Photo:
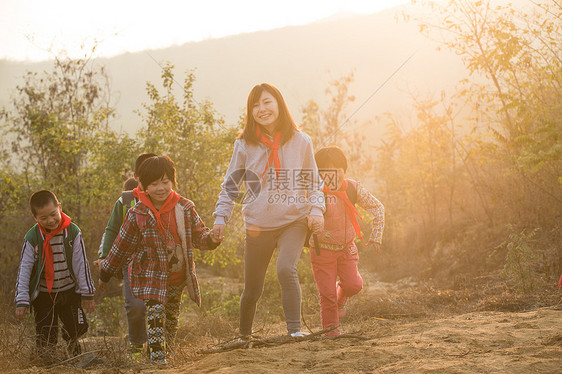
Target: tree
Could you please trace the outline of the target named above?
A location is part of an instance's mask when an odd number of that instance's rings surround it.
[[[420,20],[420,30],[433,39],[437,35],[440,46],[451,50],[461,57],[470,76],[461,82],[459,93],[464,100],[465,110],[469,115],[463,119],[460,127],[469,130],[456,136],[455,150],[466,174],[461,176],[456,188],[464,186],[467,196],[480,203],[490,222],[497,228],[512,224],[518,232],[536,231],[543,248],[538,248],[538,253],[545,256],[545,263],[555,263],[556,273],[562,266],[557,236],[560,229],[560,212],[562,208],[562,145],[562,56],[562,3],[558,1],[534,1],[516,4],[500,5],[491,1],[450,0],[446,5],[430,2],[432,12],[436,17],[434,21]],[[473,190],[466,190],[466,186],[471,186]],[[459,206],[466,210],[471,207]]]
[[[194,97],[193,85],[195,81],[195,75],[191,72],[187,73],[182,86],[176,82],[172,65],[168,64],[162,68],[162,76],[163,93],[159,91],[153,83],[147,83],[147,94],[150,102],[143,105],[144,111],[138,113],[145,124],[138,133],[138,142],[144,151],[169,155],[176,165],[178,188],[179,193],[193,200],[202,219],[207,223],[213,220],[210,214],[214,209],[231,154],[235,136],[238,132],[237,127],[227,127],[208,101],[198,102]],[[237,259],[235,252],[240,243],[236,242],[221,246],[222,250],[213,252],[205,258],[208,263],[220,262],[222,266]],[[174,84],[182,87],[182,101],[178,102],[174,93]]]
[[[517,10],[511,5],[492,6],[492,1],[453,0],[445,7],[431,3],[442,21],[433,24],[423,21],[419,27],[430,35],[436,30],[445,31],[441,44],[459,54],[471,74],[483,77],[485,81],[470,80],[465,92],[482,119],[490,124],[489,129],[498,145],[498,155],[516,171],[530,190],[542,195],[556,205],[562,206],[562,193],[559,185],[562,175],[562,108],[559,104],[562,96],[562,3],[558,1],[533,1],[526,10]]]
[[[371,161],[364,144],[365,136],[351,128],[357,123],[354,119],[349,117],[348,108],[355,101],[355,97],[349,93],[350,87],[354,79],[354,73],[352,72],[344,76],[330,81],[325,91],[328,98],[329,104],[323,109],[313,100],[309,100],[301,110],[303,117],[301,126],[305,132],[311,136],[315,150],[325,146],[335,145],[341,147],[346,153],[349,163],[351,172],[357,177],[364,177]]]
[[[113,116],[113,110],[109,105],[109,90],[104,69],[94,67],[90,60],[64,60],[55,59],[53,71],[40,74],[30,72],[25,75],[23,85],[17,87],[13,105],[14,111],[4,111],[3,116],[12,137],[12,157],[17,165],[23,169],[28,178],[38,176],[40,185],[53,190],[65,204],[66,209],[72,213],[75,218],[79,220],[82,212],[84,192],[88,185],[85,173],[90,161],[93,146],[112,132],[108,128],[109,119]]]

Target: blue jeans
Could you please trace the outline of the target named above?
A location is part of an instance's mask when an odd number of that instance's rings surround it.
[[[136,345],[143,345],[147,340],[147,333],[145,315],[145,310],[146,310],[144,301],[136,298],[132,295],[128,271],[128,265],[124,265],[122,269],[123,273],[123,290],[128,328],[128,337],[131,344]]]

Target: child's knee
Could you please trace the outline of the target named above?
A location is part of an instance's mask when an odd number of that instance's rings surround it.
[[[291,266],[278,266],[277,269],[277,277],[280,283],[283,284],[283,282],[291,281],[293,280],[297,280],[298,282],[298,277],[296,268]]]
[[[346,282],[346,283],[341,285],[344,291],[346,296],[353,296],[360,292],[361,291],[363,287],[363,283],[362,279],[359,277],[350,282]]]

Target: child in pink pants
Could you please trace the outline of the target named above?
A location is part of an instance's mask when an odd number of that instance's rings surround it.
[[[366,244],[373,245],[377,254],[381,246],[384,223],[384,206],[359,183],[345,178],[345,173],[347,169],[347,160],[345,154],[340,148],[333,146],[320,149],[315,156],[320,175],[324,182],[324,187],[326,210],[324,217],[324,230],[317,235],[319,249],[315,247],[315,242],[312,236],[309,242],[312,267],[316,284],[320,295],[321,320],[323,328],[339,326],[339,319],[345,315],[345,306],[349,297],[358,293],[363,288],[363,282],[357,268],[358,252],[354,240],[357,235],[362,239],[358,221],[358,214],[354,204],[358,205],[373,215],[373,229],[370,237]],[[331,331],[328,335],[340,335],[339,328]]]

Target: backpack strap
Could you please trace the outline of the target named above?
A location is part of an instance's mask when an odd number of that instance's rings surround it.
[[[127,213],[130,208],[134,206],[136,202],[135,201],[132,190],[128,190],[130,191],[123,191],[122,193],[123,217],[123,221],[125,221],[125,218]]]
[[[349,179],[346,179],[348,183],[347,184],[346,194],[353,205],[355,205],[357,201],[357,188],[356,186],[357,182],[353,180]],[[310,248],[309,242],[312,235],[312,231],[310,229],[307,231],[307,235],[306,237],[304,246],[308,248],[309,246]],[[324,192],[324,197],[326,200],[326,195]]]
[[[355,181],[350,179],[346,179],[348,183],[347,184],[346,194],[353,205],[355,205],[357,201],[357,186],[356,188],[357,182]]]

